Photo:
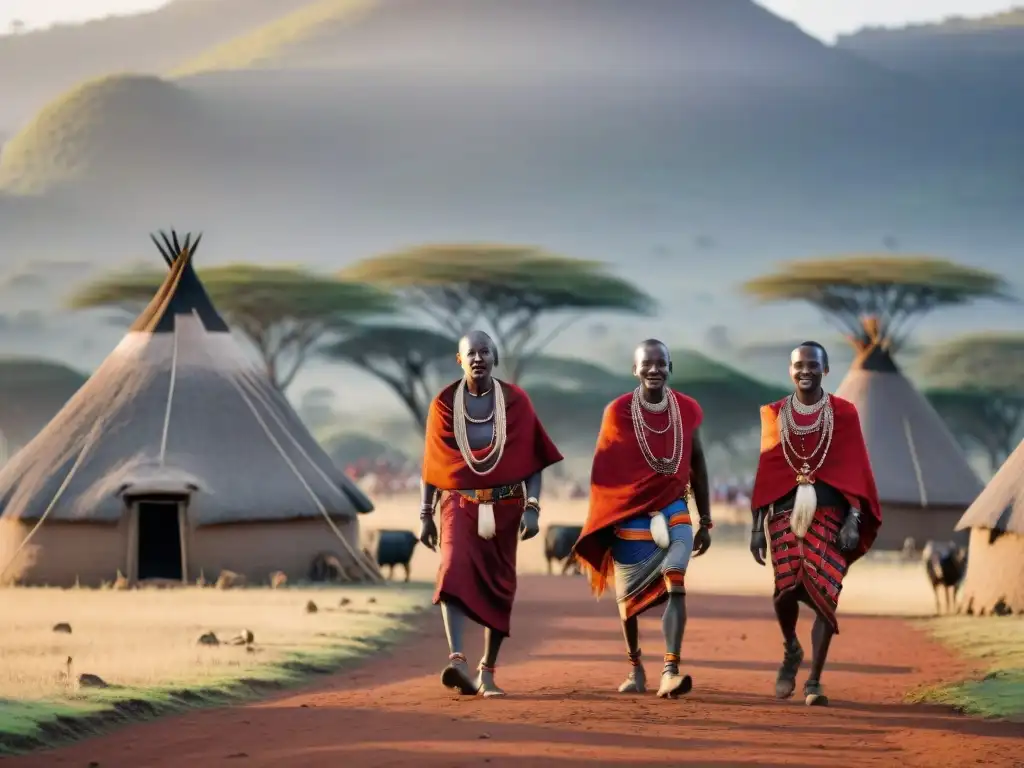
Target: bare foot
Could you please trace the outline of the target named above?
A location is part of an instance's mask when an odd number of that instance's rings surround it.
[[[482,693],[485,698],[502,697],[506,695],[505,691],[497,686],[494,681],[494,672],[490,670],[480,669],[476,682],[477,690]]]
[[[791,697],[794,693],[796,686],[796,678],[804,657],[802,648],[797,641],[791,645],[784,644],[785,649],[783,662],[778,671],[775,689],[776,698],[783,699]]]
[[[661,682],[657,695],[660,698],[674,698],[689,693],[692,689],[692,679],[690,675],[686,675],[680,674],[678,670],[665,670],[662,675]]]
[[[478,692],[478,688],[471,678],[468,664],[464,661],[452,660],[442,673],[441,679],[442,684],[447,688],[456,690],[462,695],[472,696]]]

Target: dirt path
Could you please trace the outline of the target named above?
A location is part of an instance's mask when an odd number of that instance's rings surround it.
[[[833,704],[829,709],[807,709],[800,699],[778,702],[771,695],[781,645],[768,600],[692,594],[684,657],[696,683],[693,693],[679,701],[621,696],[613,692],[627,670],[613,601],[594,602],[581,579],[525,577],[498,679],[511,695],[503,700],[460,699],[439,687],[438,674],[447,656],[440,618],[432,611],[418,640],[353,672],[322,681],[316,689],[251,706],[189,714],[132,727],[57,751],[2,762],[5,768],[99,765],[103,768],[280,766],[323,767],[510,765],[702,765],[911,766],[1024,765],[1024,726],[978,721],[934,708],[900,704],[904,692],[918,685],[957,677],[966,667],[899,620],[845,617],[825,682]],[[654,617],[641,625],[651,678],[660,672],[660,623]],[[479,638],[469,650],[479,654]]]

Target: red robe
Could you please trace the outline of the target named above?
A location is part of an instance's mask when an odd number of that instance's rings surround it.
[[[657,474],[647,463],[635,434],[631,412],[632,392],[620,396],[606,407],[592,465],[588,518],[574,549],[583,569],[589,575],[593,591],[600,597],[612,579],[611,536],[612,527],[636,516],[661,509],[683,496],[690,481],[693,434],[702,423],[703,413],[698,401],[669,388],[668,393],[675,397],[679,407],[683,431],[683,455],[676,475]],[[648,444],[656,457],[668,457],[672,450],[672,429],[662,434],[647,433]],[[662,414],[643,413],[647,423],[656,430],[668,426],[668,409]]]
[[[821,468],[814,473],[815,478],[831,486],[844,495],[861,512],[859,545],[855,551],[845,554],[846,564],[851,564],[864,555],[873,545],[881,524],[881,507],[857,409],[851,402],[833,395],[827,395],[831,400],[834,416],[833,438]],[[761,450],[751,498],[751,507],[754,511],[767,506],[786,496],[796,488],[796,473],[784,457],[778,425],[779,412],[786,399],[761,407]],[[811,466],[821,459],[818,454]],[[789,457],[798,468],[797,459]]]
[[[500,462],[490,474],[479,476],[467,466],[455,439],[453,425],[453,403],[458,381],[443,389],[432,402],[427,419],[422,479],[443,491],[441,507],[441,559],[433,602],[454,600],[461,605],[471,619],[506,635],[510,634],[510,618],[516,587],[516,559],[519,537],[519,527],[524,505],[524,498],[499,501],[494,504],[496,535],[487,541],[478,536],[478,504],[453,491],[488,489],[517,484],[563,459],[544,429],[526,393],[514,385],[501,381],[506,405],[507,433],[505,448]],[[482,457],[487,449],[475,453]]]

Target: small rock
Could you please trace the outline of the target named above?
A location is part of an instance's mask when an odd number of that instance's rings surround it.
[[[216,582],[216,587],[223,590],[242,587],[246,586],[246,579],[244,575],[228,570],[222,570],[220,573]]]
[[[310,599],[305,606],[305,610],[307,614],[313,614],[318,612],[318,608],[315,602]]]
[[[208,632],[198,637],[197,643],[201,645],[216,646],[220,644],[220,642],[216,635],[212,632]]]
[[[747,639],[747,635],[745,634],[741,634],[740,639],[742,641],[746,641]]]
[[[254,641],[254,635],[252,631],[248,629],[242,629],[239,634],[231,639],[229,643],[236,646],[247,645],[251,645]]]
[[[367,601],[368,604],[376,604],[378,600],[374,597],[370,597]]]
[[[484,740],[487,739],[491,739],[490,734],[486,733],[483,733],[478,736],[478,739]]]
[[[245,758],[249,756],[246,752],[240,752],[227,755],[227,759]]]
[[[100,763],[96,761],[90,761],[88,764],[88,768],[98,768],[100,767]]]
[[[346,597],[342,597],[339,602],[339,606],[343,607],[348,605],[352,602],[350,598]]]
[[[63,633],[70,634],[72,633],[72,629],[70,624],[65,622],[61,622],[54,625],[52,631],[56,633]]]
[[[80,687],[97,688],[106,688],[110,686],[98,676],[90,673],[82,673],[78,678],[78,683]]]

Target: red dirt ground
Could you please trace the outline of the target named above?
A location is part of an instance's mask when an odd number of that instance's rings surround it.
[[[768,599],[691,595],[683,659],[695,682],[693,693],[679,701],[660,701],[652,694],[625,697],[614,692],[628,670],[613,601],[594,602],[582,578],[522,577],[511,637],[506,643],[497,679],[510,695],[496,700],[459,698],[440,687],[439,674],[448,654],[437,610],[430,611],[417,638],[355,670],[319,681],[315,688],[254,705],[194,713],[133,726],[56,751],[2,761],[5,768],[68,766],[119,768],[242,766],[325,767],[511,765],[694,765],[909,766],[1024,765],[1024,728],[1020,724],[984,722],[940,708],[901,704],[905,691],[970,673],[968,666],[900,620],[844,616],[824,681],[832,702],[829,708],[807,708],[799,697],[781,702],[771,696],[782,645]],[[660,673],[661,635],[657,616],[642,622],[641,639],[648,654],[647,671],[652,680]],[[809,616],[803,617],[801,629],[808,649]],[[479,636],[469,648],[479,654]]]

